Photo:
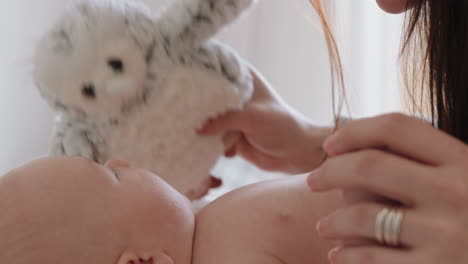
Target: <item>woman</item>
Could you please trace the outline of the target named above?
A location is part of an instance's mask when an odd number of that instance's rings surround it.
[[[468,162],[468,149],[465,144],[468,140],[468,108],[464,107],[468,99],[468,38],[468,2],[460,0],[376,0],[380,7],[390,13],[407,12],[406,32],[402,49],[402,56],[406,79],[412,92],[414,107],[430,109],[434,126],[413,118],[399,114],[391,114],[352,122],[333,133],[334,129],[317,127],[284,103],[269,87],[266,82],[259,77],[256,84],[257,91],[251,104],[243,112],[233,112],[208,123],[201,133],[205,134],[224,133],[227,149],[226,156],[240,155],[263,169],[293,173],[304,173],[319,168],[309,176],[309,184],[313,192],[325,192],[337,189],[343,191],[347,205],[322,219],[317,226],[319,234],[326,239],[343,241],[342,246],[330,251],[329,258],[332,263],[468,263]],[[328,33],[328,40],[332,56],[336,56],[333,46],[333,38]],[[311,1],[316,8],[320,8],[318,1]],[[322,146],[328,156],[325,162]]]

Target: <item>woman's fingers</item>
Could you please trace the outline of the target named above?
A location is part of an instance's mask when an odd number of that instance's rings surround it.
[[[207,121],[202,128],[197,131],[201,134],[206,135],[222,133],[230,131],[243,131],[250,128],[247,124],[249,119],[249,115],[241,111],[231,111],[217,118]]]
[[[374,246],[367,246],[365,247],[346,247],[332,250],[329,254],[329,259],[332,264],[396,264],[394,263],[403,264],[428,263],[428,262],[421,259],[410,251],[406,251],[394,249],[380,247]]]
[[[215,119],[208,121],[198,132],[205,135],[221,133],[229,131],[241,131],[245,133],[249,133],[253,130],[255,130],[255,122],[261,122],[266,118],[268,113],[264,113],[260,115],[255,111],[256,105],[270,104],[274,102],[282,102],[281,98],[276,93],[271,87],[263,76],[252,68],[251,73],[254,78],[254,91],[251,100],[248,102],[243,110],[231,111]]]
[[[222,186],[223,184],[223,183],[222,179],[212,176],[210,176],[210,180],[211,184],[210,183],[210,188],[218,188]]]
[[[339,130],[324,143],[324,147],[328,154],[332,156],[368,148],[377,148],[391,151],[392,152],[417,161],[432,165],[439,165],[444,164],[448,161],[460,160],[460,157],[466,157],[468,152],[465,145],[457,140],[434,128],[422,121],[399,114],[391,114],[372,118],[359,120],[351,123]]]
[[[377,244],[376,229],[376,222],[378,214],[384,209],[384,206],[376,203],[363,203],[340,209],[320,221],[317,226],[317,230],[322,237],[326,239],[337,240],[374,240]],[[422,218],[413,210],[403,210],[404,215],[402,219],[399,236],[399,242],[403,245],[407,247],[419,246],[423,245],[435,235],[426,231],[431,225],[432,218]]]
[[[317,170],[310,175],[308,182],[313,191],[327,191],[332,189],[353,190],[360,190],[367,192],[374,193],[402,203],[408,206],[412,206],[427,200],[433,200],[435,191],[431,183],[434,181],[433,171],[428,167],[392,154],[377,150],[364,150],[330,158]]]
[[[245,136],[242,136],[236,145],[236,149],[237,153],[241,155],[245,159],[250,162],[254,164],[261,169],[268,171],[274,171],[279,170],[280,166],[285,162],[280,159],[270,156],[259,151],[249,143]]]
[[[232,157],[236,155],[236,147],[237,143],[241,140],[242,136],[243,136],[241,132],[228,132],[224,135],[223,140],[225,148],[225,156],[228,157]]]

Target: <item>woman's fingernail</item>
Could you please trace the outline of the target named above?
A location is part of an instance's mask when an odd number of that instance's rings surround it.
[[[210,119],[206,121],[201,128],[200,128],[196,131],[200,134],[204,134],[208,133],[209,127],[213,122],[213,119]]]
[[[334,153],[334,148],[333,150],[335,143],[336,139],[336,135],[335,134],[330,136],[324,141],[323,146],[323,148],[328,155],[333,155]]]
[[[319,234],[323,234],[329,223],[328,218],[324,218],[320,219],[316,226],[316,229]]]
[[[234,148],[231,149],[225,152],[225,157],[230,158],[231,158],[235,157],[236,153],[236,149]]]
[[[329,251],[328,256],[329,261],[333,264],[335,264],[337,259],[337,257],[341,249],[342,248],[336,247],[338,248],[335,248]]]
[[[309,186],[312,191],[319,191],[323,190],[323,187],[320,181],[320,180],[319,176],[317,172],[313,172],[308,176],[307,181],[307,182]]]
[[[197,133],[200,134],[206,134],[207,132],[207,128],[208,127],[204,126],[201,128],[197,129]]]
[[[223,182],[221,179],[215,177],[211,177],[211,186],[209,187],[214,188],[220,188],[218,187],[222,186]]]

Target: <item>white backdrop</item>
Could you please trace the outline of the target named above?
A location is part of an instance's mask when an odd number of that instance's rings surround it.
[[[328,64],[324,41],[316,20],[312,22],[314,14],[306,0],[260,0],[259,4],[246,16],[224,31],[219,37],[235,48],[263,73],[288,102],[318,123],[329,123],[332,117],[330,87]],[[52,113],[39,97],[32,83],[32,58],[35,45],[41,35],[54,20],[69,1],[61,0],[0,0],[0,81],[2,94],[0,98],[0,174],[44,153],[52,124]],[[371,1],[357,0],[336,0],[340,42],[344,57],[351,108],[356,116],[361,116],[375,114],[399,109],[399,96],[396,78],[395,62],[400,22],[401,18],[382,14]],[[166,0],[147,0],[153,4]]]

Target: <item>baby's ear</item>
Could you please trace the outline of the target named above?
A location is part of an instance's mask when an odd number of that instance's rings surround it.
[[[174,264],[174,262],[172,258],[166,254],[165,253],[161,253],[157,255],[153,264]]]
[[[135,254],[130,252],[126,252],[120,256],[116,264],[129,264],[133,262],[135,264],[137,264],[137,262],[134,262],[138,260],[138,256]]]
[[[174,264],[174,262],[171,257],[164,253],[151,254],[139,255],[132,252],[126,252],[122,254],[117,263],[118,264]]]
[[[125,253],[121,255],[117,262],[117,264],[138,264],[139,259],[137,255],[132,252],[130,252],[126,251]]]

